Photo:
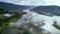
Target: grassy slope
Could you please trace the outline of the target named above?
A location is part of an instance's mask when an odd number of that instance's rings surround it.
[[[59,30],[60,30],[60,26],[58,26],[56,20],[53,25],[53,26]]]
[[[52,25],[59,30],[60,30],[60,26],[56,25]]]
[[[9,10],[9,12],[5,10],[0,8],[0,16],[1,14],[0,19],[0,32],[4,31],[8,26],[9,23],[12,22],[16,21],[17,19],[22,17],[23,14],[26,14],[24,13],[23,13],[11,12],[13,11],[10,12]],[[14,15],[8,18],[3,16],[2,14],[7,14],[7,13],[12,15],[13,13]],[[1,19],[1,18],[5,18],[6,19]],[[20,16],[20,14],[21,14],[21,15]]]

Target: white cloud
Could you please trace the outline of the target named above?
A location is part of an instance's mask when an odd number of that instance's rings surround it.
[[[22,5],[56,5],[60,6],[60,0],[7,0],[3,1],[5,0],[0,0],[0,1],[12,3]]]

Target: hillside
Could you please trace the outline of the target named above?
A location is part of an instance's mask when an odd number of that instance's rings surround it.
[[[0,2],[0,8],[2,8],[9,11],[17,11],[24,10],[35,7],[36,6],[24,5],[18,5],[10,3]]]
[[[39,13],[49,13],[60,16],[60,7],[58,6],[39,6],[37,7],[29,10],[32,11]]]
[[[0,32],[1,32],[8,28],[9,23],[14,22],[18,19],[22,17],[23,14],[27,14],[23,12],[18,12],[20,13],[16,12],[10,12],[1,8],[0,9]]]

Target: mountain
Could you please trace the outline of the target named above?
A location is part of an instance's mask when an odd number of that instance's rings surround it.
[[[39,6],[35,8],[29,10],[32,11],[39,13],[43,13],[41,12],[45,13],[49,13],[60,16],[60,7],[59,6],[55,6],[54,5],[50,6]]]
[[[0,2],[0,8],[2,8],[8,10],[16,11],[19,10],[24,10],[35,7],[36,6],[34,6],[22,5],[11,4],[11,3]]]

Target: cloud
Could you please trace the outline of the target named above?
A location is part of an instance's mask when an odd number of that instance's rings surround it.
[[[22,5],[56,5],[60,6],[60,0],[7,0],[3,1],[5,0],[0,0],[1,1],[11,3]]]

